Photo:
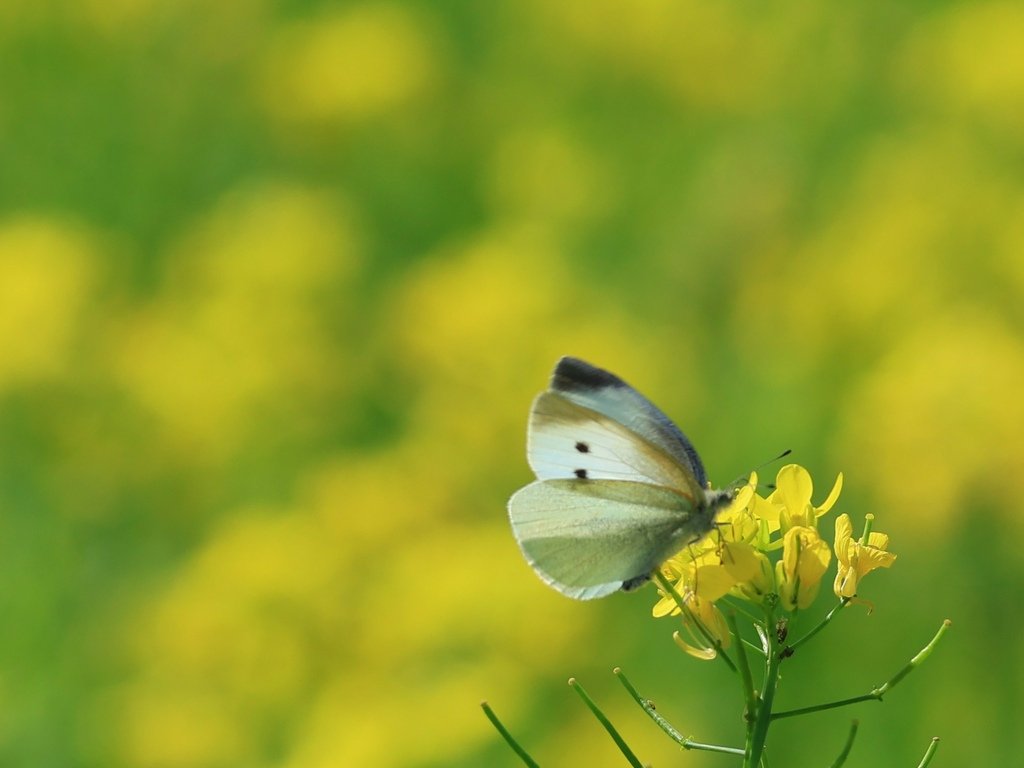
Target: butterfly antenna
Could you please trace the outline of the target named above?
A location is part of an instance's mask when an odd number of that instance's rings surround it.
[[[786,449],[775,457],[762,463],[751,470],[747,475],[739,477],[731,483],[728,487],[739,487],[745,485],[749,478],[749,475],[753,472],[758,472],[765,467],[774,463],[788,456],[793,452],[792,449]],[[775,487],[773,486],[763,486],[766,487]]]

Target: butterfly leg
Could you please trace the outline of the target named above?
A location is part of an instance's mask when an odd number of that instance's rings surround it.
[[[628,592],[633,591],[651,580],[652,576],[651,572],[643,575],[634,577],[626,580],[622,583],[621,591]]]

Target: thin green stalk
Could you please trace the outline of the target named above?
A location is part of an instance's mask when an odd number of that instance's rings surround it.
[[[612,724],[596,704],[574,678],[570,678],[568,684],[577,692],[594,715],[606,730],[633,768],[644,768],[643,764],[638,759]]]
[[[743,756],[745,753],[743,749],[717,745],[705,744],[688,739],[684,748],[704,751],[715,752]]]
[[[831,768],[840,768],[845,762],[851,750],[858,729],[859,723],[857,720],[853,720],[845,743],[842,750],[830,767]]]
[[[733,636],[737,641],[737,659],[741,678],[746,710],[744,719],[747,725],[747,732],[750,733],[755,713],[756,701],[751,671],[743,645],[743,641],[737,623],[735,612],[729,611],[726,618]]]
[[[871,700],[881,701],[883,696],[911,672],[922,664],[929,656],[951,625],[951,621],[947,619],[943,623],[932,640],[889,680],[866,694],[849,698],[807,707],[775,713],[770,716],[774,720],[831,709]]]
[[[671,738],[684,749],[690,749],[723,753],[743,756],[744,750],[737,748],[699,743],[683,735],[664,718],[661,714],[657,712],[653,703],[649,700],[641,697],[620,668],[615,668],[613,672],[627,690],[632,698],[657,725]]]
[[[934,737],[928,747],[924,756],[919,764],[918,768],[925,768],[931,761],[934,755],[938,745],[939,739],[938,737]]]
[[[481,707],[489,720],[506,742],[525,764],[531,768],[539,768],[539,766],[532,758],[518,743],[501,722],[486,701],[481,702]]]
[[[830,610],[818,625],[789,646],[790,653],[794,652],[797,648],[805,643],[828,625],[836,614],[850,602],[851,598],[842,598],[839,603]]]
[[[881,700],[881,696],[873,690],[871,693],[817,705],[774,713],[770,716],[772,720],[776,720],[846,706],[866,701]]]
[[[744,647],[756,653],[760,657],[764,657],[764,652],[762,647],[746,639],[741,638],[740,642],[741,642]]]
[[[720,602],[727,605],[738,613],[743,615],[753,623],[759,622],[762,619],[744,606],[749,605],[746,601],[736,598],[731,595],[726,595]]]
[[[660,569],[655,569],[654,576],[660,585],[673,599],[682,612],[690,621],[708,644],[716,650],[716,657],[721,658],[734,673],[738,671],[733,661],[725,652],[721,642],[711,636],[703,624],[694,615],[669,579],[664,576]]]
[[[947,618],[940,627],[933,639],[917,654],[913,657],[909,663],[905,666],[887,682],[880,687],[876,689],[880,697],[898,683],[906,676],[924,662],[930,655],[939,641],[948,630],[952,622]]]

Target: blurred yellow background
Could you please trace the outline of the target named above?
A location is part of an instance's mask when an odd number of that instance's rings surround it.
[[[862,723],[851,761],[880,766],[914,766],[933,734],[943,739],[935,765],[1012,765],[1024,755],[1015,738],[1024,683],[1021,617],[1024,443],[1024,5],[1008,2],[747,3],[662,0],[334,3],[311,0],[4,0],[0,19],[0,764],[160,768],[517,765],[477,708],[485,697],[543,765],[614,766],[622,759],[564,681],[574,674],[614,719],[643,760],[659,765],[722,766],[728,758],[678,750],[641,714],[609,672],[618,664],[682,731],[704,741],[740,742],[739,687],[719,667],[684,657],[669,639],[674,623],[650,618],[654,589],[580,605],[545,588],[522,561],[504,517],[507,495],[530,479],[524,456],[526,411],[559,355],[571,353],[619,373],[672,415],[696,443],[716,484],[728,482],[786,448],[817,477],[819,502],[839,470],[847,479],[837,512],[873,513],[900,560],[867,581],[874,615],[851,610],[787,666],[777,705],[785,709],[864,693],[899,669],[948,616],[955,626],[928,664],[880,703],[779,722],[768,738],[774,765],[828,765],[854,716]]]

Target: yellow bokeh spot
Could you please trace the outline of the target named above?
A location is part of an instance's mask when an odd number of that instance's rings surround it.
[[[55,377],[67,372],[80,322],[94,280],[96,248],[90,237],[77,227],[42,217],[25,216],[0,222],[0,387]]]
[[[292,715],[321,671],[336,657],[323,649],[346,635],[345,603],[331,542],[315,519],[299,511],[245,508],[213,530],[201,549],[179,570],[164,592],[151,594],[141,618],[130,627],[128,640],[136,665],[136,678],[120,692],[119,705],[124,726],[120,748],[131,764],[159,767],[248,763],[260,749],[260,740],[252,737],[259,723]]]
[[[1000,279],[1005,278],[1006,283],[1018,300],[1024,300],[1024,260],[1019,255],[1024,252],[1024,195],[1018,195],[1008,209],[1007,221],[998,234],[997,250],[999,255],[996,265]]]
[[[119,692],[124,704],[118,720],[119,752],[125,764],[146,768],[189,768],[196,766],[243,764],[256,758],[250,735],[227,710],[221,696],[214,692],[183,691],[170,684],[165,687],[155,688],[133,685]]]
[[[304,515],[246,509],[220,527],[155,605],[150,619],[141,625],[136,640],[140,653],[160,669],[159,659],[178,670],[178,681],[217,687],[226,699],[245,697],[254,705],[268,705],[295,696],[310,674],[314,639],[303,628],[311,622],[325,632],[340,630],[342,605],[338,603],[333,550],[317,524]]]
[[[785,353],[765,362],[781,377],[799,380],[835,350],[848,345],[864,345],[863,339],[887,340],[916,326],[921,318],[948,312],[951,296],[960,296],[963,281],[973,278],[991,257],[985,238],[1003,230],[1009,217],[1006,204],[1013,189],[1006,178],[957,133],[940,130],[880,139],[867,151],[843,203],[819,232],[809,238],[796,253],[779,253],[778,259],[760,261],[738,287],[737,332],[770,344],[786,338]],[[1019,260],[1010,252],[1002,258]]]
[[[1024,344],[1018,334],[984,312],[962,312],[943,318],[936,318],[902,340],[863,382],[843,416],[844,425],[838,444],[844,466],[854,465],[856,473],[872,477],[882,507],[920,520],[913,531],[941,533],[962,509],[977,509],[978,502],[991,503],[994,511],[1007,515],[1007,521],[1020,522],[1009,501],[1024,492],[1020,467],[1024,465],[1024,444],[1020,440],[1019,425],[1024,423],[1024,400],[1019,396],[1024,375]]]
[[[311,510],[323,525],[325,534],[331,538],[335,556],[341,560],[367,558],[378,552],[391,550],[397,541],[404,541],[424,530],[436,526],[453,500],[453,489],[450,482],[438,482],[444,477],[434,452],[426,449],[421,434],[391,449],[374,454],[340,458],[313,469],[303,483],[303,494]]]
[[[575,293],[571,278],[563,264],[562,256],[547,236],[534,230],[516,229],[492,232],[443,250],[409,273],[405,286],[398,293],[393,320],[400,345],[418,362],[443,370],[445,375],[480,378],[498,370],[479,367],[502,364],[502,359],[519,357],[536,346],[537,339],[532,337],[528,329],[540,329],[557,315],[560,307],[571,303]]]
[[[270,404],[279,409],[291,402],[303,403],[351,380],[352,374],[329,334],[326,316],[339,311],[326,303],[331,290],[345,286],[359,260],[345,206],[326,193],[285,185],[259,185],[233,194],[184,238],[172,255],[173,270],[158,298],[121,324],[112,344],[115,369],[124,387],[154,414],[172,446],[199,456],[218,457],[245,437],[247,425]]]
[[[534,577],[511,537],[501,498],[489,498],[462,486],[418,433],[354,462],[344,455],[327,462],[302,481],[294,509],[240,508],[216,527],[162,593],[150,595],[143,617],[128,630],[138,673],[120,699],[129,727],[123,735],[122,751],[136,764],[170,767],[245,760],[231,734],[257,732],[262,722],[299,717],[287,745],[286,765],[360,764],[403,766],[426,751],[449,756],[491,740],[475,706],[483,691],[500,690],[505,713],[517,712],[531,696],[523,665],[542,675],[561,669],[585,642],[597,614],[550,591]],[[397,700],[419,712],[401,746],[394,745],[391,716]],[[187,736],[178,736],[194,712],[206,712],[212,705],[219,714]],[[451,516],[479,504],[475,524],[460,524]],[[164,724],[158,716],[163,699],[182,710]],[[162,749],[168,738],[181,740],[172,751]],[[249,737],[243,747],[259,750],[259,740]],[[448,703],[466,702],[453,716]]]
[[[481,690],[501,690],[503,715],[514,716],[522,707],[516,702],[527,695],[521,674],[517,682],[515,669],[500,663],[488,663],[483,665],[465,664],[446,670],[444,675],[424,675],[425,669],[411,675],[366,674],[354,667],[346,677],[335,680],[314,700],[309,715],[304,718],[291,753],[282,765],[286,768],[331,768],[342,765],[372,765],[381,768],[400,768],[417,764],[427,755],[443,755],[447,761],[457,761],[461,755],[472,755],[474,749],[492,743],[493,731],[484,723],[478,705]],[[395,738],[396,706],[416,716],[401,718],[401,738]]]
[[[567,41],[600,60],[601,66],[626,70],[648,79],[682,101],[704,108],[745,111],[758,108],[764,94],[775,92],[775,79],[781,71],[780,42],[791,34],[782,23],[770,29],[758,24],[755,16],[739,13],[734,5],[701,3],[697,0],[655,0],[638,4],[622,0],[569,0],[559,3],[533,3],[537,13],[555,20],[559,34],[552,37],[552,44],[564,48]]]
[[[648,324],[642,328],[607,296],[591,292],[586,281],[575,275],[550,233],[528,227],[508,227],[486,232],[432,254],[398,288],[389,317],[397,356],[408,378],[416,384],[417,398],[411,409],[411,428],[421,437],[427,455],[439,458],[449,477],[474,475],[482,463],[508,467],[525,466],[525,429],[530,400],[545,387],[554,362],[562,355],[577,355],[600,366],[629,373],[630,380],[672,412],[672,402],[657,397],[659,392],[693,402],[697,378],[678,375],[678,370],[662,364],[663,355],[675,360],[694,359],[693,341],[664,333]],[[486,418],[467,417],[469,407]]]
[[[405,106],[421,98],[432,89],[438,76],[438,63],[435,43],[425,21],[410,10],[397,5],[373,5],[367,4],[299,23],[281,33],[265,64],[259,87],[267,107],[276,118],[285,121],[306,121],[314,123],[350,123],[380,116]]]
[[[549,222],[553,224],[570,223],[601,214],[613,200],[615,188],[610,174],[597,157],[587,152],[581,144],[565,133],[550,126],[531,131],[525,130],[506,135],[498,145],[490,172],[491,197],[497,209],[507,216],[527,221]]]
[[[1001,0],[953,6],[930,23],[922,24],[907,49],[905,64],[908,91],[912,99],[926,93],[939,108],[959,110],[973,118],[980,117],[1017,135],[1024,126],[1024,54],[1020,42],[1024,35],[1024,8],[1018,3]]]

